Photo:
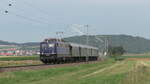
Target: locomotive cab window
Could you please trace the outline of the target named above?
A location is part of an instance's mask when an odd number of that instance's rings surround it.
[[[41,47],[43,48],[47,47],[47,44],[42,44]]]

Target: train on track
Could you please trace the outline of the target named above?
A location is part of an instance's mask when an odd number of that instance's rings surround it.
[[[46,39],[42,42],[40,44],[40,59],[43,63],[48,64],[52,64],[50,63],[56,64],[60,63],[79,62],[89,61],[93,61],[97,60],[99,56],[99,52],[98,48],[90,46],[77,44],[63,41],[63,40],[58,39],[54,38],[50,38],[52,39]]]

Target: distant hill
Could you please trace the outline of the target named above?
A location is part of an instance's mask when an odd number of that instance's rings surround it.
[[[29,43],[25,43],[19,44],[20,48],[20,49],[25,50],[39,50],[40,48],[39,44],[40,46],[40,42],[27,42]]]
[[[108,44],[112,46],[123,46],[125,49],[127,53],[143,53],[150,52],[150,40],[146,39],[142,37],[136,37],[128,35],[98,35],[94,36],[96,35],[92,35],[90,36],[89,37],[89,45],[97,47],[101,48],[100,49],[100,50],[104,49],[104,45],[105,45],[103,41],[106,41],[106,39],[108,40]],[[37,50],[35,49],[39,50],[39,42],[31,42],[19,44],[20,43],[12,43],[4,41],[0,41],[0,45],[16,45],[18,48],[18,46],[22,49],[33,49]],[[69,42],[72,42],[82,44],[86,44],[86,36],[82,35],[84,36],[76,36],[65,38],[63,39]],[[102,40],[97,40],[97,39],[101,39]]]
[[[5,41],[0,40],[0,45],[17,45],[17,43]]]
[[[142,37],[136,37],[128,35],[98,35],[94,36],[89,36],[89,45],[96,46],[94,47],[99,47],[100,49],[104,49],[104,44],[105,46],[104,42],[97,40],[96,37],[102,39],[104,41],[106,41],[106,39],[108,40],[108,44],[112,46],[123,46],[125,49],[127,53],[141,53],[150,52],[150,40],[146,39]],[[86,44],[86,36],[75,36],[73,37],[66,38],[64,39],[70,42],[74,42],[77,43]]]
[[[0,49],[5,49],[12,48],[16,48],[24,50],[39,50],[39,42],[35,42],[21,43],[17,43],[4,41],[0,40]]]

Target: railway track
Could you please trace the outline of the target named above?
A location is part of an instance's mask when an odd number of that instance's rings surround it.
[[[4,67],[0,67],[0,71],[1,73],[4,72],[9,72],[16,71],[29,70],[38,70],[43,69],[56,68],[70,66],[78,66],[79,65],[89,63],[87,64],[96,63],[99,61],[91,61],[89,62],[84,62],[74,63],[60,64],[52,64],[44,65],[46,64],[34,65],[20,66],[14,66]]]

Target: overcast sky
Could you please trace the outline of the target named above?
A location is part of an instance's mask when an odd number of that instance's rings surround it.
[[[141,36],[150,39],[150,0],[0,0],[0,40],[2,40],[14,42],[32,42],[41,41],[45,38],[50,37],[56,37],[56,36],[55,32],[62,31],[64,32],[64,37],[66,37],[75,35],[79,35],[83,34],[81,33],[86,31],[85,28],[80,26],[81,31],[80,32],[72,28],[71,25],[74,24],[79,24],[84,25],[88,24],[89,28],[90,34],[126,34],[136,36]],[[8,13],[6,14],[5,12],[7,9]],[[7,5],[12,4],[12,7]]]

